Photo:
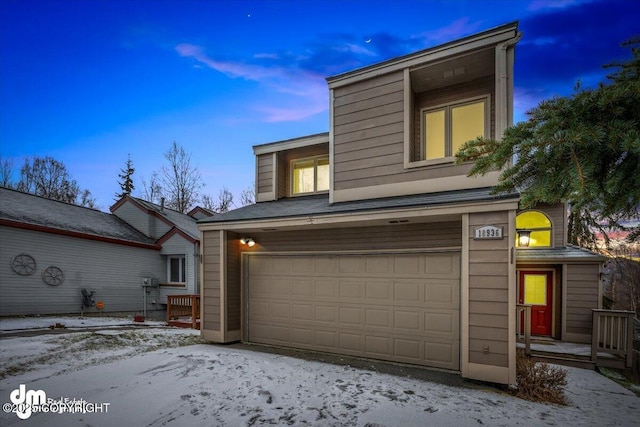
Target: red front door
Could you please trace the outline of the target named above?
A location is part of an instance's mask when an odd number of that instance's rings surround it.
[[[519,304],[531,304],[531,335],[552,335],[552,298],[553,294],[552,281],[553,276],[552,271],[519,271]]]

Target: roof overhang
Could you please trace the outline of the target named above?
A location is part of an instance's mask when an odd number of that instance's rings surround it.
[[[261,220],[243,220],[213,223],[203,223],[199,224],[200,231],[210,231],[221,230],[251,232],[276,231],[315,228],[340,228],[379,225],[388,225],[400,223],[417,223],[446,221],[459,219],[463,213],[473,213],[512,210],[518,209],[518,199],[509,199],[480,203],[463,203],[405,208],[381,209],[366,211],[346,212],[279,218],[272,218]]]
[[[268,154],[270,153],[299,148],[311,146],[324,143],[329,143],[329,132],[311,135],[298,138],[291,139],[253,146],[254,155]]]
[[[504,25],[424,50],[408,55],[352,71],[327,78],[329,89],[333,89],[381,75],[418,66],[424,66],[431,62],[435,62],[464,54],[469,52],[494,46],[515,38],[518,34],[518,21]]]
[[[516,249],[516,259],[519,264],[538,264],[587,263],[591,264],[596,263],[601,263],[605,261],[607,257],[573,245],[567,245],[569,246],[556,248],[526,249]]]

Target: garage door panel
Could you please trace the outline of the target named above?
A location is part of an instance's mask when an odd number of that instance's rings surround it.
[[[350,280],[340,280],[338,283],[338,292],[339,296],[343,299],[347,299],[351,298],[353,299],[360,300],[363,296],[363,290],[364,284],[362,281]]]
[[[314,281],[315,289],[315,296],[322,297],[335,297],[337,294],[337,284],[338,286],[337,280],[332,280],[323,279]]]
[[[445,306],[449,308],[454,308],[458,306],[459,296],[454,282],[448,281],[449,282],[440,281],[426,284],[424,296],[424,301],[431,306]]]
[[[291,271],[295,273],[307,274],[311,271],[315,271],[315,258],[311,256],[299,256],[301,257],[296,257],[295,261],[291,265]]]
[[[460,258],[458,253],[426,254],[329,255],[282,256],[272,255],[258,255],[248,257],[269,260],[287,257],[288,261],[274,264],[283,269],[277,272],[265,262],[249,262],[248,309],[248,341],[375,358],[437,367],[455,370],[459,370],[459,303],[460,295],[459,266]],[[258,265],[258,273],[251,268]]]
[[[393,272],[395,277],[401,276],[412,275],[421,275],[424,273],[425,263],[424,261],[425,255],[421,254],[412,255],[394,256],[393,259],[394,265]]]
[[[279,320],[287,321],[291,320],[290,307],[290,303],[276,302],[271,302],[269,305],[269,310],[271,318]]]
[[[306,328],[291,328],[291,341],[299,346],[303,346],[309,348],[307,347],[313,346],[314,342],[314,331],[310,329]]]
[[[459,349],[457,344],[453,344],[450,342],[437,342],[432,341],[424,343],[424,359],[432,366],[447,369],[456,369],[453,367],[458,365]]]
[[[339,349],[347,351],[358,352],[363,352],[364,348],[364,336],[360,334],[356,333],[339,332]]]
[[[313,320],[313,305],[309,304],[300,304],[294,302],[291,306],[291,319],[295,321],[306,320],[310,321]]]
[[[424,330],[426,335],[434,337],[454,338],[458,338],[459,324],[459,316],[458,312],[429,312],[424,314]]]
[[[420,318],[424,315],[417,311],[412,311],[401,309],[394,309],[394,328],[403,330],[406,333],[418,334],[422,331]]]
[[[396,281],[393,283],[394,295],[394,299],[398,302],[415,302],[420,301],[424,299],[422,290],[424,286],[424,282],[412,281]]]
[[[342,274],[358,274],[364,270],[364,265],[365,259],[361,256],[353,256],[349,257],[339,257],[339,272]]]
[[[315,314],[314,319],[319,322],[328,323],[326,322],[332,323],[336,323],[337,319],[337,307],[333,306],[321,305],[315,305]]]
[[[375,281],[365,281],[365,299],[370,300],[386,300],[390,299],[391,289],[391,283],[387,282]]]
[[[362,308],[350,307],[339,307],[339,321],[341,325],[361,327],[362,326],[363,312],[364,311]]]
[[[389,309],[378,308],[380,309],[365,309],[365,326],[373,328],[384,327],[382,328],[387,328],[391,326],[390,315]]]
[[[387,356],[391,353],[392,349],[392,340],[390,337],[372,336],[365,336],[365,352],[373,356],[383,357]]]
[[[283,343],[287,343],[291,340],[290,333],[290,328],[286,326],[281,326],[272,324],[269,329],[270,338],[277,342]]]
[[[338,344],[337,346],[338,338],[338,333],[335,331],[315,330],[314,332],[315,340],[315,344],[318,348],[323,349],[329,351],[334,351],[338,349]]]
[[[334,274],[339,272],[339,256],[326,256],[324,257],[318,257],[314,258],[314,272],[321,275]]]
[[[421,342],[415,339],[397,338],[394,341],[394,350],[393,355],[398,358],[405,359],[409,359],[413,361],[413,363],[418,363],[421,359]]]
[[[459,255],[451,256],[451,254],[429,254],[426,259],[426,273],[430,275],[441,275],[447,277],[452,277],[459,278],[460,276],[459,261]]]
[[[259,277],[251,282],[249,292],[250,290],[252,296],[262,296],[272,298],[282,297],[290,295],[291,291],[289,279],[276,278],[265,276],[263,277]]]
[[[313,280],[298,278],[291,278],[291,294],[297,296],[311,297],[314,293],[314,282]]]

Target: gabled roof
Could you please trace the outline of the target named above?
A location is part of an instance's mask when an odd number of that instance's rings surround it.
[[[164,220],[195,240],[199,240],[199,231],[196,223],[196,219],[188,215],[156,204],[139,198],[129,196],[129,198],[155,216]]]
[[[0,187],[0,224],[15,227],[35,230],[117,243],[130,244],[158,249],[153,239],[149,238],[116,216],[111,214],[88,208],[82,207]]]
[[[262,220],[269,219],[299,217],[355,212],[361,212],[390,209],[437,206],[441,205],[461,203],[513,199],[519,199],[519,194],[493,195],[490,188],[474,189],[444,192],[375,199],[343,202],[330,204],[328,195],[323,195],[289,198],[268,202],[263,202],[243,207],[205,219],[198,221],[199,224]]]
[[[566,247],[548,248],[516,249],[516,258],[518,262],[555,262],[570,261],[574,262],[578,261],[593,262],[601,262],[607,259],[605,256],[597,254],[586,249],[571,245],[567,245]]]

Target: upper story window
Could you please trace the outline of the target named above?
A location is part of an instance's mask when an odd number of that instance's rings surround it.
[[[186,283],[186,261],[184,255],[172,255],[167,257],[167,275],[169,283]]]
[[[300,195],[324,192],[329,191],[329,159],[327,155],[295,160],[291,161],[291,170],[292,184],[291,189],[292,195]]]
[[[548,217],[544,214],[538,211],[526,211],[516,215],[516,247],[551,247],[552,225]]]
[[[421,110],[421,156],[419,160],[430,161],[443,160],[452,161],[455,154],[465,142],[487,135],[488,97],[479,98]]]

